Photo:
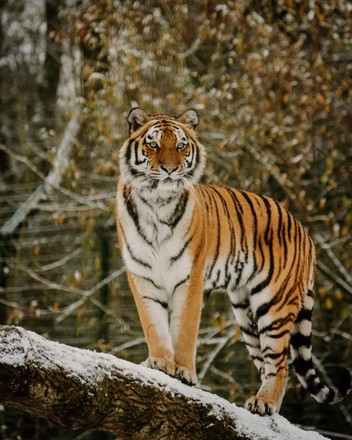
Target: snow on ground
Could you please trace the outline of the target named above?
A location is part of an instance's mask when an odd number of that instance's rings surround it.
[[[29,361],[50,369],[57,367],[61,367],[71,371],[77,377],[85,383],[90,382],[93,387],[108,370],[120,372],[124,376],[138,381],[143,384],[167,391],[173,395],[184,395],[190,400],[205,405],[212,406],[211,414],[222,420],[224,412],[234,420],[238,431],[245,435],[249,436],[254,440],[322,440],[327,438],[315,432],[305,431],[291,424],[284,418],[277,414],[270,416],[262,417],[258,415],[254,415],[230,402],[215,395],[194,387],[188,386],[173,378],[161,372],[128,362],[107,354],[97,353],[87,350],[79,349],[56,342],[48,341],[35,333],[17,328],[18,332],[0,332],[0,344],[1,362],[19,366]]]

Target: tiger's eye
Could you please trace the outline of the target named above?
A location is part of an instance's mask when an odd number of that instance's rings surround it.
[[[158,145],[157,144],[155,141],[153,141],[149,143],[148,146],[153,149],[156,149]]]
[[[178,142],[176,146],[178,150],[181,150],[185,148],[186,146],[187,145],[181,142]]]

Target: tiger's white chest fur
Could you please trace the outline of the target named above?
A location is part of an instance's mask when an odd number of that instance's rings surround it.
[[[127,269],[133,274],[141,277],[154,286],[155,290],[162,294],[165,301],[173,294],[178,285],[190,275],[192,267],[192,258],[188,250],[183,248],[187,230],[193,211],[193,200],[180,201],[178,197],[174,197],[172,192],[164,191],[162,195],[154,191],[146,191],[132,196],[127,200],[119,193],[117,198],[118,208],[123,225],[124,243],[123,253]],[[181,208],[180,204],[185,204]]]

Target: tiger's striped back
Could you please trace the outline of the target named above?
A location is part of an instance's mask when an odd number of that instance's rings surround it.
[[[311,394],[320,402],[334,402],[345,396],[351,387],[351,376],[347,369],[338,388],[330,389],[321,383],[314,369],[311,352],[311,318],[313,306],[315,259],[314,245],[302,226],[291,214],[271,198],[216,185],[202,185],[197,183],[204,169],[206,153],[204,148],[197,139],[194,130],[198,122],[197,112],[190,110],[177,118],[162,115],[150,116],[140,109],[133,109],[129,116],[131,136],[122,147],[120,155],[121,176],[118,187],[117,202],[117,220],[120,245],[129,273],[129,279],[149,348],[149,356],[144,365],[161,370],[191,384],[196,383],[195,350],[203,297],[215,290],[224,290],[229,294],[233,310],[250,354],[261,375],[262,385],[257,394],[247,400],[245,407],[253,413],[270,414],[279,410],[285,389],[288,370],[287,356],[290,348],[298,377]]]

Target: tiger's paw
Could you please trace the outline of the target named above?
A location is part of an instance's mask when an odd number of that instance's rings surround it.
[[[176,378],[180,380],[182,382],[188,385],[195,385],[197,382],[197,375],[186,368],[184,367],[176,366],[175,377]]]
[[[170,376],[175,376],[175,364],[172,362],[162,358],[150,357],[148,358],[140,364],[149,368],[161,371],[169,375]]]
[[[273,402],[266,402],[262,399],[256,396],[252,396],[246,400],[244,407],[253,414],[258,414],[262,416],[267,415],[271,415],[277,412],[277,407],[275,403]]]

